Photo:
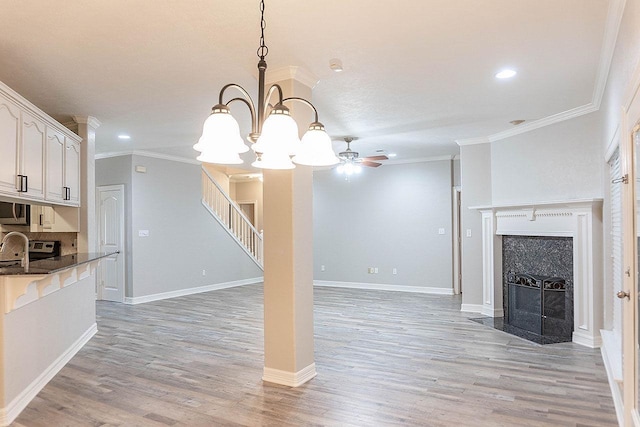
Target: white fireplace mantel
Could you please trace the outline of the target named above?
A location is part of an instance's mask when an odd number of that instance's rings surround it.
[[[502,235],[573,237],[574,321],[573,342],[594,348],[601,345],[600,331],[603,322],[602,299],[602,199],[584,199],[559,202],[532,203],[516,205],[499,205],[470,207],[481,212],[482,217],[483,277],[482,314],[493,317],[500,317],[504,316],[502,296]]]

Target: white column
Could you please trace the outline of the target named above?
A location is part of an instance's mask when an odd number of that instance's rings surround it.
[[[96,238],[95,186],[95,132],[101,123],[95,117],[89,116],[81,116],[77,115],[72,117],[77,125],[77,134],[84,139],[81,144],[81,190],[80,201],[81,205],[80,210],[80,230],[78,236],[78,252],[94,252],[98,250]]]
[[[482,304],[482,309],[481,313],[486,316],[495,317],[504,317],[503,302],[502,258],[502,242],[501,237],[496,235],[496,218],[493,209],[486,210],[481,210],[482,218],[482,251],[483,273],[482,281],[483,285]]]
[[[263,185],[264,263],[264,342],[265,361],[263,380],[294,387],[301,385],[315,376],[313,324],[313,266],[312,167],[296,166],[295,170],[265,170]],[[267,76],[280,85],[286,96],[296,96],[310,100],[311,86],[300,80],[297,68],[288,68],[284,74],[276,72]],[[288,104],[301,132],[305,132],[312,118],[311,111],[304,105]]]

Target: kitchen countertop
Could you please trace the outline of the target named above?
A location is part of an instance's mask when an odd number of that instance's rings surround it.
[[[114,252],[106,252],[80,253],[30,261],[27,273],[20,265],[18,260],[18,265],[6,266],[0,266],[0,276],[17,275],[53,274],[61,271],[67,269],[119,253],[119,251]]]

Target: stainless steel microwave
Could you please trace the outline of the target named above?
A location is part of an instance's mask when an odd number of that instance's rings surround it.
[[[30,225],[30,205],[20,203],[0,202],[0,224],[7,225]]]

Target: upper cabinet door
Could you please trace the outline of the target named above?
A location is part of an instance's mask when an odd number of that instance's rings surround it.
[[[46,133],[46,181],[45,185],[46,191],[46,199],[53,202],[64,202],[66,198],[66,190],[64,187],[64,174],[65,142],[65,136],[60,132],[48,126]]]
[[[65,163],[64,165],[65,173],[66,201],[70,204],[79,206],[80,202],[80,143],[77,142],[69,138],[66,138],[65,153]]]
[[[20,163],[20,174],[26,177],[21,195],[35,199],[44,199],[45,181],[44,169],[46,137],[45,130],[45,124],[42,120],[35,117],[24,111],[22,114],[21,158]]]
[[[17,193],[18,153],[20,121],[20,109],[14,104],[0,94],[0,153],[3,153],[0,157],[0,192],[15,194]]]

